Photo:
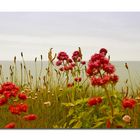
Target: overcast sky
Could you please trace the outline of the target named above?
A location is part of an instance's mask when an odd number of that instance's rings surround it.
[[[47,53],[50,47],[54,48],[54,52],[65,51],[70,54],[80,46],[83,52],[84,59],[88,60],[90,57],[90,55],[98,51],[101,47],[107,48],[109,52],[108,54],[111,55],[111,60],[118,60],[122,61],[129,60],[140,60],[140,13],[129,12],[125,13],[118,12],[114,13],[110,12],[109,13],[101,12],[95,12],[77,13],[73,12],[65,13],[67,12],[57,13],[58,12],[48,13],[50,12],[22,13],[17,12],[15,13],[2,13],[1,11],[0,16],[0,60],[11,60],[15,55],[20,60],[20,52],[24,52],[25,60],[34,60],[35,56],[39,57],[43,53],[45,60],[47,57]]]

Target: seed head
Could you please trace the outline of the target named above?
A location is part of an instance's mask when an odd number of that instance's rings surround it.
[[[125,65],[126,69],[128,69],[128,64],[126,62]]]
[[[21,52],[21,57],[23,57],[23,52]]]

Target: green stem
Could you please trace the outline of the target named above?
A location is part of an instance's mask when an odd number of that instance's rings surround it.
[[[110,97],[108,91],[106,87],[104,85],[105,92],[108,99],[110,108],[111,110],[111,115],[113,119],[114,112],[113,105]]]

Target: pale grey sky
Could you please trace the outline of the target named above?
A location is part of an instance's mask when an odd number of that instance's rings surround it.
[[[111,60],[140,60],[140,13],[138,12],[102,12],[83,12],[79,13],[73,12],[44,12],[40,12],[32,13],[24,12],[7,13],[1,12],[0,15],[0,60],[11,60],[15,55],[20,60],[20,51],[24,52],[25,60],[34,60],[35,57],[43,54],[46,59],[49,48],[53,47],[55,52],[64,51],[68,52],[70,54],[80,46],[82,48],[84,59],[88,60],[90,57],[90,55],[96,52],[103,47],[107,48],[111,56]]]

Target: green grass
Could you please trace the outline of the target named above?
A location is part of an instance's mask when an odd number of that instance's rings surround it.
[[[140,121],[139,117],[140,113],[140,104],[138,99],[137,103],[134,109],[128,109],[124,110],[122,107],[122,99],[126,96],[130,97],[128,90],[124,88],[122,92],[118,91],[115,87],[115,85],[109,84],[104,87],[97,87],[91,86],[90,81],[87,76],[83,76],[85,72],[86,67],[84,65],[79,71],[75,70],[75,73],[63,73],[59,71],[53,62],[56,56],[52,57],[52,50],[50,50],[49,55],[49,63],[46,69],[46,74],[42,76],[42,61],[43,59],[41,54],[40,71],[37,71],[36,65],[37,59],[36,57],[35,62],[35,77],[33,77],[31,71],[26,67],[26,63],[24,60],[23,53],[21,54],[22,60],[20,69],[17,69],[16,62],[16,56],[14,59],[14,64],[10,66],[10,78],[7,80],[18,85],[21,91],[23,91],[27,94],[28,98],[25,102],[28,104],[29,108],[28,112],[21,115],[15,115],[11,114],[8,110],[8,104],[0,106],[0,128],[2,128],[7,124],[11,122],[16,122],[16,128],[107,128],[106,123],[109,119],[111,124],[110,128],[116,128],[120,126],[123,128],[140,128]],[[101,104],[91,107],[87,105],[87,100],[94,96],[100,96],[103,98],[103,102]],[[75,82],[73,87],[68,88],[66,84],[67,82],[66,76],[70,77],[72,80],[77,74],[82,77],[82,82]],[[39,117],[33,121],[26,121],[22,119],[23,115],[32,113],[37,115]],[[131,117],[130,123],[124,122],[122,118],[127,114]],[[1,65],[0,70],[0,76],[1,84],[7,81],[3,81],[4,77]],[[133,98],[140,97],[139,87],[136,94],[132,92]],[[110,103],[112,104],[113,112],[112,114]],[[16,76],[19,72],[20,77]],[[133,87],[127,87],[131,90]]]

